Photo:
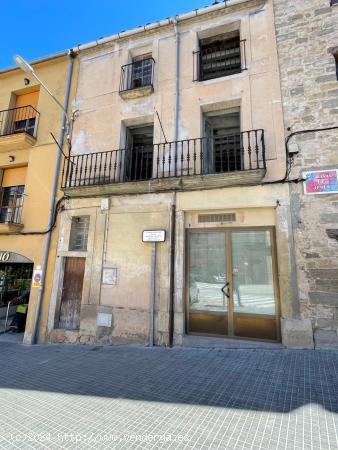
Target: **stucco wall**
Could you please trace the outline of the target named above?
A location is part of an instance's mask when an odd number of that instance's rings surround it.
[[[278,64],[274,33],[272,1],[260,1],[256,0],[242,4],[179,23],[180,61],[179,85],[180,91],[178,139],[197,138],[203,135],[201,113],[236,106],[241,106],[241,127],[242,131],[263,128],[265,132],[268,170],[266,179],[282,178],[285,155],[283,141],[283,124],[279,82]],[[125,127],[154,122],[154,144],[165,141],[155,111],[159,114],[167,140],[174,139],[175,84],[176,56],[176,42],[173,25],[167,25],[156,31],[143,33],[88,50],[80,53],[80,70],[74,109],[78,109],[78,116],[74,127],[73,142],[73,154],[80,154],[124,148],[125,143]],[[223,33],[234,24],[239,27],[241,39],[246,40],[246,53],[247,69],[238,74],[202,82],[193,81],[193,53],[198,47],[198,39],[202,36]],[[150,52],[155,60],[154,77],[154,93],[146,97],[126,100],[122,99],[119,94],[121,67],[130,62],[132,56]]]
[[[49,340],[56,342],[148,342],[151,262],[150,246],[141,242],[142,229],[167,229],[167,241],[159,246],[156,300],[155,337],[158,344],[168,344],[169,311],[170,229],[170,210],[174,197],[173,193],[112,196],[103,186],[82,189],[87,198],[81,198],[81,189],[68,201],[62,218],[48,329]],[[185,21],[178,24],[180,52],[178,139],[196,138],[202,135],[202,113],[241,106],[241,130],[263,128],[266,136],[267,171],[266,180],[280,180],[285,174],[284,131],[272,1],[253,0]],[[84,154],[123,148],[125,144],[125,127],[154,122],[154,144],[164,140],[155,111],[159,114],[167,140],[174,139],[175,122],[175,53],[176,43],[173,25],[168,25],[152,31],[117,40],[80,53],[79,81],[73,107],[78,112],[74,128],[73,154]],[[185,231],[187,217],[193,212],[215,211],[220,212],[237,211],[239,220],[232,226],[271,226],[276,228],[279,274],[281,317],[289,319],[294,318],[297,307],[292,285],[292,266],[288,186],[277,185],[233,187],[222,189],[199,190],[194,192],[177,192],[176,200],[175,321],[175,343],[180,344],[185,331]],[[57,329],[56,315],[61,297],[63,257],[80,255],[68,251],[71,216],[90,213],[91,221],[87,252],[81,254],[87,258],[81,310],[81,328],[73,332]],[[246,39],[247,69],[238,74],[202,82],[193,81],[193,51],[197,50],[198,40],[202,36],[219,34],[235,23],[239,26],[241,39]],[[154,93],[142,98],[122,99],[119,93],[121,66],[130,62],[133,55],[151,52],[155,62]],[[106,266],[117,268],[117,285],[112,287],[101,286],[102,269]],[[108,327],[97,326],[97,317],[102,311],[112,315],[112,324]],[[100,210],[102,196],[110,198],[109,213]]]
[[[3,149],[0,154],[0,168],[27,166],[22,217],[22,228],[16,231],[30,232],[43,231],[47,230],[50,199],[56,158],[58,151],[50,134],[51,131],[57,138],[60,132],[62,111],[43,89],[40,89],[37,110],[41,113],[37,131],[37,141],[31,148],[7,151]],[[4,228],[0,231],[0,249],[18,253],[30,259],[34,264],[34,268],[41,267],[45,240],[45,235],[25,235],[9,236],[4,233],[9,231]],[[65,93],[67,66],[67,56],[34,65],[36,72],[62,103]],[[24,77],[30,78],[29,89],[37,87],[37,82],[19,69],[0,74],[0,109],[5,110],[11,107],[11,97],[13,92],[21,92],[24,88]],[[54,229],[52,237],[45,291],[40,318],[39,340],[44,341],[48,314],[50,293],[54,269],[54,263],[58,231]],[[35,304],[38,294],[39,288],[33,287],[31,292],[25,337],[26,344],[31,341],[35,310]],[[75,94],[77,68],[75,63],[71,97]],[[14,161],[10,162],[9,155],[14,156]],[[63,194],[59,190],[58,197]]]
[[[161,194],[159,195],[127,196],[111,198],[109,211],[102,211],[100,199],[84,199],[71,200],[67,203],[66,210],[62,215],[56,264],[49,325],[50,338],[54,341],[67,340],[81,342],[101,341],[108,342],[139,342],[146,344],[149,338],[149,314],[151,299],[151,244],[142,242],[142,231],[149,229],[164,229],[168,232],[166,242],[157,244],[155,325],[156,331],[156,343],[161,344],[168,342],[169,275],[170,259],[170,218],[171,194]],[[62,281],[62,259],[68,256],[86,256],[86,265],[81,310],[81,323],[79,332],[66,334],[63,330],[55,331],[57,320],[55,312],[59,307]],[[69,234],[72,216],[89,215],[90,221],[87,252],[69,252]],[[105,268],[113,268],[117,270],[116,284],[112,285],[101,284],[102,274]],[[102,311],[112,315],[112,326],[105,328],[97,325],[97,314]]]

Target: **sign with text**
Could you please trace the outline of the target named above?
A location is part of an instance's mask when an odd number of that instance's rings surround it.
[[[10,260],[10,256],[11,256],[10,252],[0,252],[0,261],[3,262],[8,262]]]
[[[1,262],[8,263],[31,263],[33,262],[26,257],[22,255],[8,251],[4,250],[0,250],[0,264]]]
[[[338,193],[338,170],[332,169],[333,170],[312,171],[304,172],[303,175],[305,179],[304,188],[306,194],[323,194]]]
[[[165,240],[166,234],[165,230],[145,230],[143,231],[142,240],[144,242],[164,242]]]
[[[32,283],[32,287],[39,287],[41,286],[42,276],[42,270],[40,269],[36,269],[35,271],[34,269]]]

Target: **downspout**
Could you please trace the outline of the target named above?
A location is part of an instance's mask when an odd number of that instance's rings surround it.
[[[57,154],[54,172],[52,189],[50,201],[48,223],[48,232],[45,239],[44,253],[42,263],[42,269],[41,284],[39,291],[35,310],[35,314],[33,326],[31,344],[36,344],[39,326],[42,302],[44,294],[48,260],[51,240],[52,227],[54,218],[54,213],[56,196],[58,188],[58,184],[61,161],[62,155],[60,151],[57,151]],[[68,54],[68,60],[67,77],[64,101],[64,110],[67,111],[69,101],[73,69],[75,54],[71,50]],[[66,115],[63,113],[58,143],[59,147],[63,147],[64,140],[66,132]]]
[[[175,278],[175,253],[176,241],[175,237],[176,229],[176,190],[173,193],[173,198],[171,207],[170,222],[171,222],[170,229],[171,229],[170,236],[170,288],[169,311],[169,346],[172,347],[174,342],[174,314]],[[176,64],[175,87],[175,97],[174,120],[175,123],[174,128],[174,141],[178,141],[179,125],[179,102],[180,94],[179,87],[180,65],[180,44],[176,18],[172,18],[172,22],[174,26],[176,47]]]
[[[180,94],[179,87],[180,65],[180,46],[179,35],[177,27],[177,22],[176,18],[173,18],[172,21],[174,25],[175,36],[176,48],[176,63],[175,86],[175,100],[174,119],[175,123],[174,136],[174,141],[178,140],[179,115],[179,100]]]

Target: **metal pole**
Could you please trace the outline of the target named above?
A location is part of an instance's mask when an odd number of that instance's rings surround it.
[[[151,266],[151,303],[150,307],[149,328],[149,346],[152,347],[154,346],[154,318],[155,314],[156,292],[156,252],[157,248],[156,246],[156,242],[152,242],[152,253],[151,257],[152,261]]]
[[[46,234],[44,252],[42,263],[42,268],[41,285],[40,287],[35,310],[35,314],[32,332],[31,344],[35,344],[37,339],[41,307],[44,291],[48,260],[51,238],[51,229],[53,224],[56,193],[57,193],[61,159],[61,152],[57,151],[52,190],[49,210],[48,227],[49,232]],[[74,55],[70,53],[69,58],[67,74],[67,79],[63,109],[64,111],[62,118],[61,128],[58,143],[61,148],[63,147],[65,132],[65,126],[67,121],[67,117],[65,112],[68,108],[70,93],[74,60]]]

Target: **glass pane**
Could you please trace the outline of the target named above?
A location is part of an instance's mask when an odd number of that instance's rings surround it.
[[[86,251],[87,249],[88,234],[89,224],[89,216],[80,216],[72,218],[71,229],[70,235],[69,248],[70,251]]]
[[[226,268],[225,233],[209,232],[211,233],[191,233],[190,238],[190,300],[190,311],[224,312],[227,311],[227,299],[223,294],[221,289],[226,283]]]
[[[232,252],[233,274],[233,294],[234,312],[241,313],[275,315],[275,304],[273,280],[272,253],[270,231],[259,230],[260,231],[232,232]]]

